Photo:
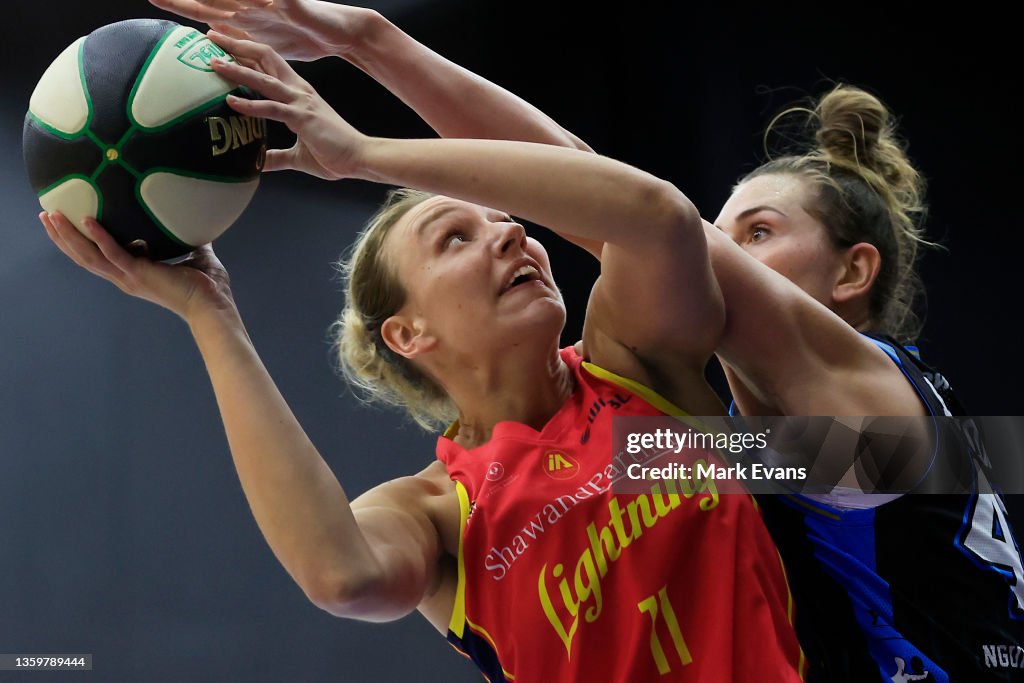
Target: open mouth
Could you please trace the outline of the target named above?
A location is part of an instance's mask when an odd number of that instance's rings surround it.
[[[531,265],[523,265],[513,272],[500,293],[503,294],[518,286],[542,279],[539,270],[535,267]]]

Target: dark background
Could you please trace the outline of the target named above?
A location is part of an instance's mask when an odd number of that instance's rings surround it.
[[[308,603],[265,546],[238,486],[205,372],[184,324],[161,309],[127,297],[68,262],[45,238],[20,160],[21,123],[33,85],[62,47],[103,24],[127,18],[163,15],[141,0],[11,3],[2,72],[4,97],[0,109],[4,257],[0,271],[0,653],[94,653],[93,674],[35,674],[32,679],[318,681],[479,680],[476,673],[416,614],[395,624],[371,625],[334,619]],[[627,4],[398,0],[374,4],[420,41],[529,99],[597,149],[677,183],[712,220],[737,177],[761,161],[761,131],[774,112],[839,80],[874,90],[897,112],[913,158],[931,182],[930,234],[949,249],[926,255],[922,268],[930,298],[922,350],[947,373],[974,414],[1022,414],[1018,364],[1021,194],[1018,57],[1008,19],[972,5],[970,15],[895,15],[892,7],[833,6],[829,9],[773,4],[758,12],[704,3]],[[332,373],[325,331],[343,303],[331,264],[383,196],[383,189],[360,183],[333,183],[282,174],[267,177],[248,212],[218,243],[218,252],[232,273],[236,297],[260,353],[312,438],[353,497],[380,481],[419,470],[433,458],[433,439],[399,417],[360,406]],[[300,69],[353,124],[371,134],[415,137],[429,132],[410,112],[355,69],[331,59]],[[575,339],[593,268],[578,255],[549,241],[572,315],[566,339]]]

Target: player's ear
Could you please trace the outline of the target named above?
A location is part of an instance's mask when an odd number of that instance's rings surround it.
[[[842,270],[832,292],[832,299],[839,304],[844,304],[859,298],[866,298],[870,295],[870,291],[876,280],[881,266],[881,257],[877,247],[864,241],[853,245],[842,253]]]
[[[414,359],[436,347],[438,339],[426,332],[426,327],[420,319],[409,315],[396,314],[385,320],[381,327],[381,336],[386,345],[396,354],[410,360]]]

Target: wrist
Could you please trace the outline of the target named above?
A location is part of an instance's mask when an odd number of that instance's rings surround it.
[[[359,179],[379,183],[390,183],[391,181],[388,175],[382,172],[380,160],[381,156],[381,149],[396,141],[387,138],[373,137],[359,134],[358,142],[354,146],[349,162],[349,170],[343,177]]]
[[[181,314],[196,339],[225,331],[236,330],[244,331],[244,325],[232,299],[219,302],[206,302],[189,306]]]
[[[378,12],[367,8],[346,6],[318,0],[310,17],[312,24],[321,30],[323,56],[337,56],[350,61],[359,60],[366,53],[372,52],[381,34],[393,25]]]
[[[330,9],[338,19],[329,23],[333,27],[339,27],[332,31],[331,42],[331,54],[342,58],[365,71],[365,66],[378,60],[380,55],[387,52],[391,45],[390,37],[396,34],[401,34],[400,30],[378,11],[370,9],[332,5]],[[347,12],[345,18],[341,18],[342,11]]]

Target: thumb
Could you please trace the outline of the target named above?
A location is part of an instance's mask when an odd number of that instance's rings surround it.
[[[297,145],[287,149],[268,149],[262,171],[267,172],[283,170],[293,170],[297,168],[298,154]]]

